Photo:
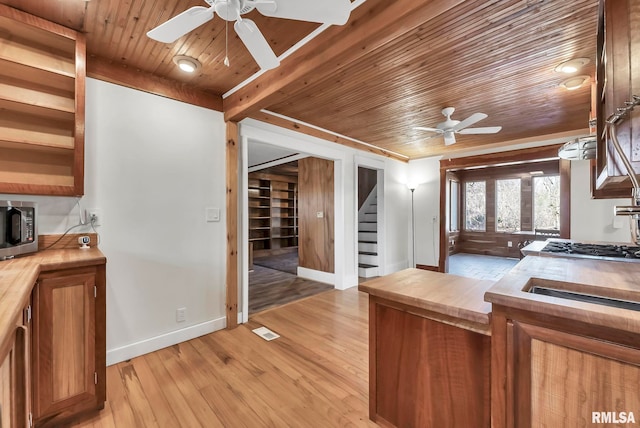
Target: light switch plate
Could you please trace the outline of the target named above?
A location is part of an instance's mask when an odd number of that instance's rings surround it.
[[[322,218],[324,217],[324,213],[321,211],[317,211],[316,214],[317,218]]]
[[[206,221],[209,222],[219,222],[220,220],[220,210],[219,208],[207,207],[206,210]]]

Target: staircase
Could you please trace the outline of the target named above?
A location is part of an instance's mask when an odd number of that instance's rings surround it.
[[[358,212],[358,277],[369,278],[379,276],[378,243],[377,238],[377,191],[375,186]]]

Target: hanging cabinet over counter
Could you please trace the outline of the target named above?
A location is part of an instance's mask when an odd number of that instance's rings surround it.
[[[86,42],[84,35],[75,31],[0,4],[0,193],[80,196],[84,191],[84,139]]]
[[[636,24],[640,19],[640,0],[600,0],[600,7],[597,42],[597,67],[596,76],[597,84],[594,102],[597,114],[598,144],[594,175],[595,182],[594,197],[631,197],[631,184],[624,167],[612,144],[604,133],[605,120],[632,99],[633,95],[640,95],[640,27]],[[636,174],[640,172],[640,109],[636,108],[628,118],[618,125],[617,134],[622,148],[634,168]]]

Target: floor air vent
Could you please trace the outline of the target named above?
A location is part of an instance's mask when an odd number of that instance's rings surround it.
[[[262,327],[251,330],[256,334],[264,339],[264,340],[269,341],[279,338],[280,336],[272,331],[265,327]]]

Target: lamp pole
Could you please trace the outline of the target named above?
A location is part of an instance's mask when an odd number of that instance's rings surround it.
[[[412,265],[411,267],[415,268],[415,226],[414,203],[414,196],[415,186],[412,186],[409,188],[411,192],[411,227],[412,249]]]

